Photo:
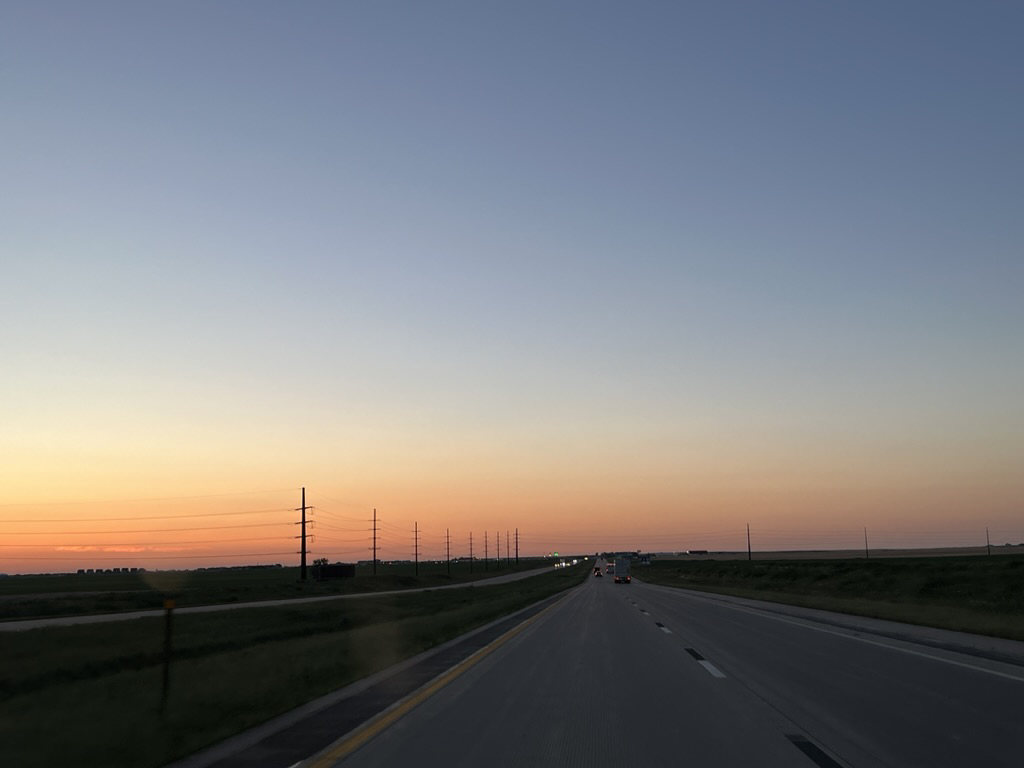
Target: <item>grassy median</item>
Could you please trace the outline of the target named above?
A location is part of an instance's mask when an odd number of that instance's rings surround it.
[[[179,607],[302,597],[312,597],[442,586],[473,581],[553,565],[552,559],[523,559],[519,563],[491,560],[486,566],[481,562],[458,561],[448,565],[442,562],[425,562],[416,566],[410,562],[378,563],[376,575],[372,565],[358,565],[355,577],[320,581],[315,580],[313,566],[309,567],[306,581],[301,581],[299,567],[230,568],[186,571],[158,571],[127,573],[36,575],[17,575],[0,579],[0,621],[95,613],[109,613],[159,609],[167,597],[174,598]]]
[[[580,583],[586,574],[582,565],[506,584],[294,605],[174,616],[174,654],[166,709],[160,712],[164,621],[158,618],[0,633],[0,734],[5,764],[27,767],[60,765],[159,767],[511,612]]]
[[[1024,640],[1024,555],[996,555],[988,556],[845,560],[776,560],[772,561],[714,560],[663,560],[635,570],[635,575],[647,582],[745,597],[1020,640]]]

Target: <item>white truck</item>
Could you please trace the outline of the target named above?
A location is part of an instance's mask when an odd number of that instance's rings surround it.
[[[615,559],[614,572],[614,583],[631,583],[630,568],[630,558],[626,557],[619,557]]]

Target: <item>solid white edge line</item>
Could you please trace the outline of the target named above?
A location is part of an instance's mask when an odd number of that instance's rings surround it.
[[[697,662],[702,666],[713,676],[717,678],[724,678],[727,676],[719,670],[710,662],[706,660],[701,660]]]
[[[811,625],[798,620],[792,620],[753,608],[749,608],[723,601],[711,600],[704,597],[706,601],[735,610],[757,616],[832,635],[923,658],[1019,682],[1024,682],[1024,677],[1006,673],[984,667],[957,661],[869,639],[822,627]],[[702,598],[695,595],[686,595],[690,597]]]

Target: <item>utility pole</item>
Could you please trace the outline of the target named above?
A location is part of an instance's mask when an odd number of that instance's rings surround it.
[[[488,569],[488,561],[489,557],[488,546],[488,538],[486,530],[485,532],[485,548],[484,567],[485,573]]]
[[[506,564],[508,568],[510,565],[510,559],[509,536],[509,532],[507,528],[506,533]]]
[[[473,537],[472,532],[470,532],[469,539],[469,551],[470,571],[471,575],[473,572],[474,563],[473,550]]]
[[[419,540],[418,521],[414,523],[414,575],[418,577],[418,566],[419,544]]]
[[[496,532],[496,568],[500,569],[500,532]]]
[[[306,581],[307,577],[307,559],[306,536],[306,513],[307,507],[305,499],[305,487],[301,488],[301,549],[300,572],[300,577],[301,581]]]
[[[865,555],[865,559],[869,559],[868,539],[866,527],[864,527],[864,535]]]
[[[372,548],[373,552],[372,570],[373,576],[376,576],[377,570],[377,511],[374,507],[373,514],[373,544]]]
[[[991,553],[991,548],[989,532],[989,528],[986,526],[986,541],[987,553],[990,557]]]
[[[515,537],[516,557],[516,561],[517,567],[519,564],[519,532],[517,527],[515,530]]]
[[[447,573],[450,577],[451,566],[450,543],[450,529],[446,528],[446,551]]]
[[[749,562],[752,558],[751,546],[750,535],[750,526],[748,522],[747,527],[747,539],[748,559]]]

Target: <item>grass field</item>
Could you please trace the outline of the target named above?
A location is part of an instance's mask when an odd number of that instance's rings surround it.
[[[464,582],[552,565],[553,559],[522,559],[519,564],[491,561],[486,570],[481,562],[474,563],[472,571],[468,562],[452,563],[450,575],[444,563],[420,563],[417,576],[413,563],[378,564],[376,577],[370,565],[357,567],[355,577],[318,582],[314,580],[312,566],[308,569],[306,582],[300,581],[299,568],[251,568],[131,573],[10,576],[0,579],[0,620],[22,619],[94,613],[110,613],[161,608],[166,597],[174,598],[179,607],[225,603],[383,591],[419,587],[433,587]]]
[[[158,618],[0,633],[0,736],[4,764],[28,768],[57,765],[153,768],[170,762],[513,611],[580,583],[587,574],[582,564],[506,584],[294,605],[176,616],[174,620],[174,659],[167,710],[160,713],[164,621]]]
[[[973,546],[930,548],[905,548],[897,549],[872,547],[869,551],[870,559],[969,556],[992,554],[999,555],[1024,554],[1024,544],[1015,545],[1004,544],[987,547],[983,545]],[[814,559],[859,559],[865,557],[865,549],[784,550],[764,551],[754,550],[753,560]],[[681,553],[675,554],[662,554],[659,558],[690,561],[699,560],[748,560],[747,550],[713,551],[700,554]]]
[[[661,560],[635,570],[636,577],[652,583],[727,594],[1002,637],[1024,640],[1024,557],[1017,555],[856,559],[717,560],[706,558],[690,560]]]

